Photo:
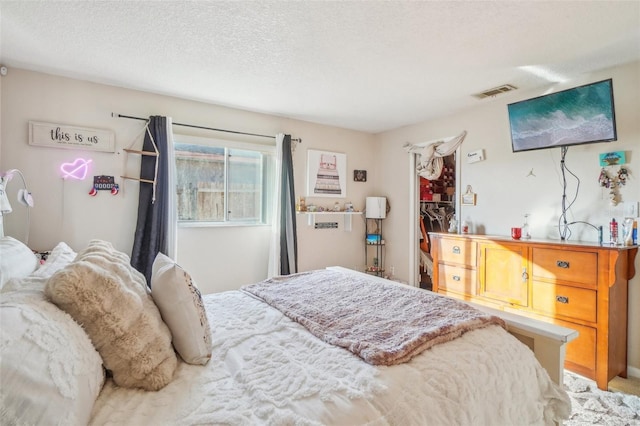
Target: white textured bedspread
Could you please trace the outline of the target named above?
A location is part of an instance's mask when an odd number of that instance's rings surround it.
[[[387,367],[369,365],[350,352],[323,342],[273,308],[239,290],[204,296],[211,327],[214,346],[212,358],[206,366],[195,366],[180,362],[174,380],[160,391],[152,392],[120,388],[108,379],[93,409],[91,425],[186,425],[209,424],[248,425],[308,425],[323,424],[346,425],[518,425],[551,424],[553,420],[570,415],[570,405],[567,395],[555,385],[535,359],[532,352],[500,327],[492,326],[468,332],[458,339],[431,348],[404,364]]]

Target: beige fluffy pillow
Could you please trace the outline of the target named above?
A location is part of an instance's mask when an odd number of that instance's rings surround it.
[[[177,358],[171,344],[171,335],[151,297],[143,275],[130,266],[128,256],[114,249],[110,243],[93,239],[83,252],[79,253],[75,261],[52,276],[45,287],[45,294],[59,307],[68,313],[83,326],[103,360],[105,367],[112,372],[114,382],[122,387],[158,390],[171,381],[177,365]]]

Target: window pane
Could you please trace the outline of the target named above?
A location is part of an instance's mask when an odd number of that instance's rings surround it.
[[[177,181],[176,185],[178,220],[182,222],[207,222],[266,223],[270,220],[268,216],[271,194],[271,187],[274,183],[274,164],[273,152],[265,151],[264,147],[232,148],[224,145],[210,146],[204,138],[202,143],[186,141],[175,143]]]
[[[228,176],[228,217],[230,221],[261,221],[262,217],[262,195],[263,189],[262,176],[263,156],[261,153],[253,151],[229,149]]]
[[[200,145],[176,143],[175,147],[177,183],[178,220],[199,221],[225,221],[225,202],[224,192],[225,184],[225,149],[220,147],[213,147]]]

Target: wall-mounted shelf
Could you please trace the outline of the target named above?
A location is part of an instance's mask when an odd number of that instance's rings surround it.
[[[127,154],[136,154],[144,156],[152,156],[157,158],[159,156],[159,152],[155,151],[144,151],[125,148],[122,150]],[[127,176],[122,174],[120,177],[127,180],[133,180],[145,183],[155,184],[155,179],[153,180],[146,179]],[[126,164],[126,158],[125,160],[125,166]],[[154,146],[155,149],[155,143]]]
[[[122,150],[128,153],[137,154],[138,154],[146,156],[156,156],[156,158],[159,154],[159,153],[151,151],[146,151],[136,150],[125,148]]]
[[[343,212],[345,211],[338,212],[328,211],[318,212],[300,211],[302,212],[295,212],[300,215],[308,215],[308,225],[315,227],[316,215],[324,215],[328,216],[333,215],[343,215],[344,219],[344,230],[348,232],[352,231],[352,215],[361,215],[363,212]]]
[[[121,175],[120,177],[123,179],[137,181],[145,183],[154,184],[155,182],[154,180],[150,180],[141,178],[137,178],[128,176]]]

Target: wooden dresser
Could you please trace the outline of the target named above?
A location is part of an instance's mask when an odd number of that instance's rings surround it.
[[[596,381],[599,388],[606,390],[611,379],[616,376],[627,377],[627,316],[628,282],[635,274],[634,262],[639,246],[600,246],[586,243],[545,240],[513,240],[507,237],[430,233],[434,266],[433,275],[433,291],[480,304],[549,322],[577,330],[580,336],[567,345],[565,368]]]

